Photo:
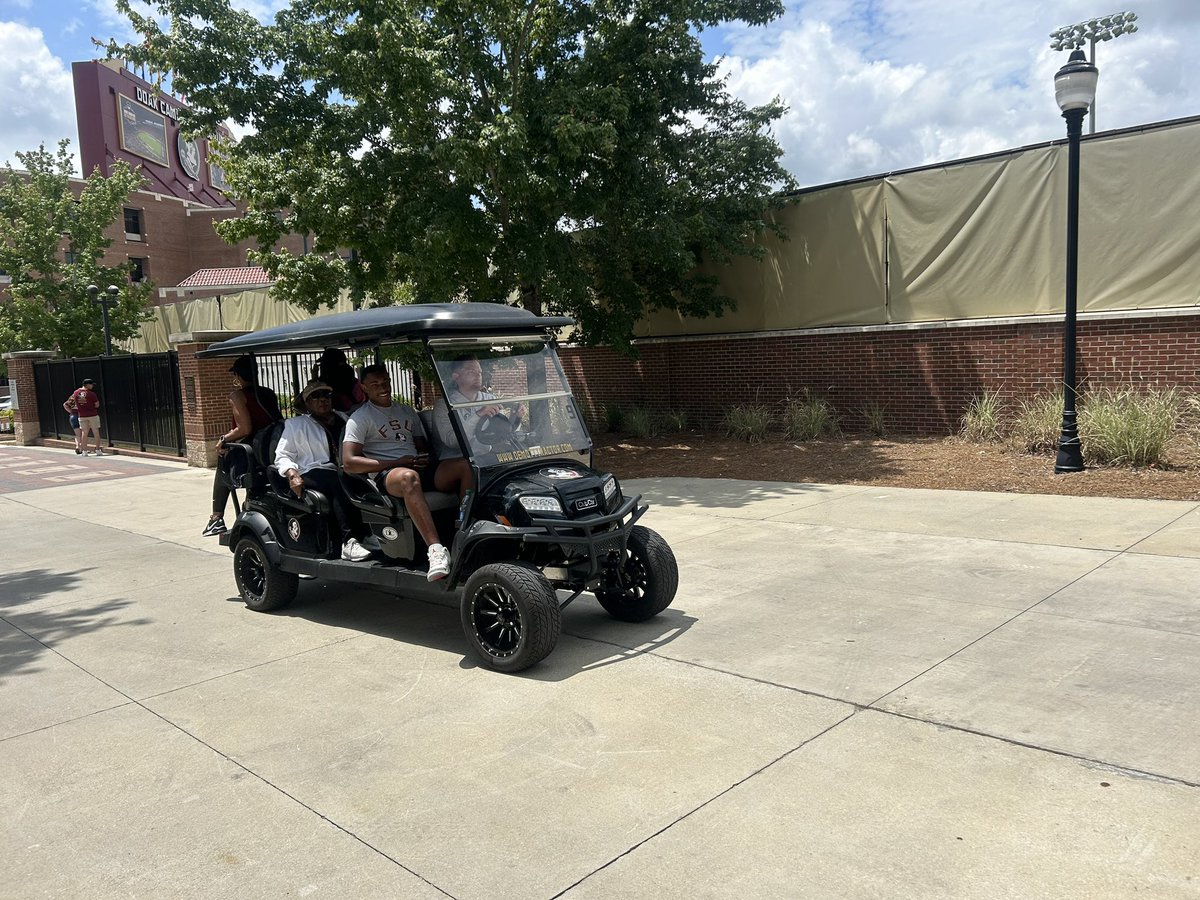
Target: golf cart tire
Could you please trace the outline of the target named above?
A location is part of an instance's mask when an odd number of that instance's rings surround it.
[[[247,607],[255,611],[265,612],[287,607],[295,597],[298,589],[298,575],[281,571],[278,566],[272,563],[260,541],[252,536],[243,536],[234,549],[234,568],[235,580],[240,594]]]
[[[656,616],[668,607],[674,599],[678,585],[678,566],[673,553],[666,541],[656,532],[644,526],[634,525],[627,540],[627,554],[622,564],[625,589],[597,587],[595,594],[602,607],[614,618],[628,622],[642,622]]]
[[[464,588],[460,605],[460,615],[464,633],[472,650],[486,668],[508,673],[519,672],[534,665],[546,657],[556,646],[561,630],[561,614],[555,591],[540,572],[525,566],[511,563],[495,563],[483,566],[474,572]]]

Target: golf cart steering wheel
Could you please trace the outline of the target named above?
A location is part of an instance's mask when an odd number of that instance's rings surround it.
[[[512,440],[514,428],[509,418],[502,413],[498,413],[489,417],[480,417],[475,429],[475,437],[482,444],[493,446]]]

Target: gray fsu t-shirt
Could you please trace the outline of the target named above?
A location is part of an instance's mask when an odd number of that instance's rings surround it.
[[[424,429],[417,413],[411,406],[393,403],[390,407],[382,408],[368,401],[353,411],[346,425],[343,441],[359,443],[363,446],[363,456],[379,460],[393,460],[418,453],[415,442],[416,437],[427,438]]]

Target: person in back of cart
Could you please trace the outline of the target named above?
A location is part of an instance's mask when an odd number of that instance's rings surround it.
[[[224,458],[226,444],[252,439],[257,432],[282,418],[275,392],[258,384],[257,363],[252,355],[244,355],[235,360],[229,371],[233,376],[233,388],[229,395],[232,418],[230,429],[218,440],[216,448],[219,456]],[[231,491],[220,463],[215,475],[210,519],[202,532],[202,536],[216,536],[228,531],[223,516]]]
[[[103,456],[100,434],[100,418],[99,414],[100,398],[95,389],[95,381],[89,377],[82,380],[82,386],[73,392],[70,399],[74,401],[80,431],[77,440],[80,445],[82,455]],[[93,451],[88,451],[88,438],[92,433],[95,437],[95,446]]]
[[[324,350],[315,367],[313,377],[329,385],[333,392],[332,403],[334,411],[349,414],[367,399],[366,395],[353,367],[349,364],[345,352],[339,348],[331,347]]]

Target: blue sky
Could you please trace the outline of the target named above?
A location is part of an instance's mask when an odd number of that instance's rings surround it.
[[[1094,0],[1009,0],[1004,4],[938,0],[807,0],[789,3],[786,17],[762,28],[724,27],[703,34],[705,48],[720,64],[732,91],[752,104],[780,95],[790,109],[775,131],[785,151],[784,163],[802,185],[820,184],[1060,138],[1066,132],[1053,99],[1052,76],[1066,56],[1048,49],[1048,34],[1055,28],[1119,10]],[[66,137],[77,143],[69,63],[96,56],[90,38],[120,37],[123,27],[111,1],[0,0],[0,105],[7,121],[0,137],[0,161],[15,160],[12,153]],[[1140,31],[1100,45],[1097,128],[1104,130],[1200,114],[1200,91],[1191,49],[1200,46],[1200,0],[1126,0],[1139,17]],[[277,0],[235,0],[235,4],[265,18],[281,3]]]

